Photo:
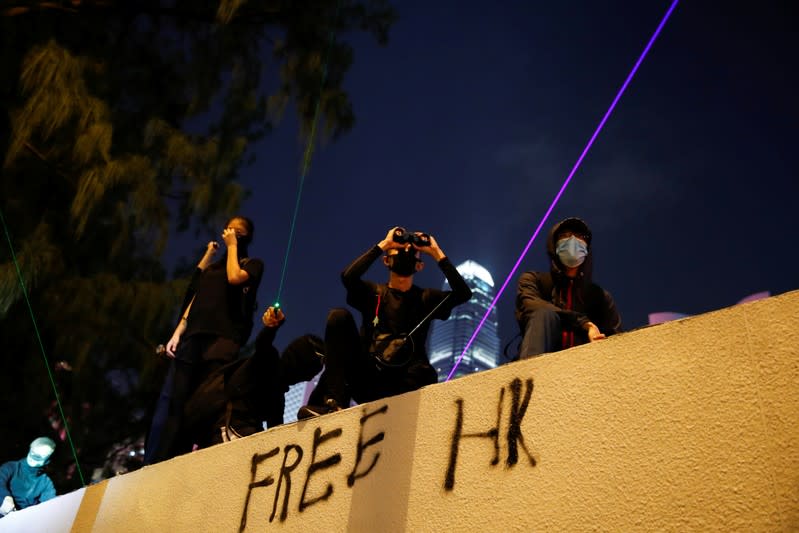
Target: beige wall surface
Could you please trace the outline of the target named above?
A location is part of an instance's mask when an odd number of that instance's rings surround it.
[[[0,531],[287,531],[417,532],[422,531],[799,531],[799,351],[796,340],[799,323],[799,291],[613,337],[598,343],[543,356],[308,421],[282,426],[251,437],[206,449],[91,486],[79,497],[68,495],[0,520]]]

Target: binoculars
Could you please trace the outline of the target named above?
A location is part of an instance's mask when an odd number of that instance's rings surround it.
[[[398,227],[394,232],[392,236],[392,241],[402,244],[412,244],[416,246],[422,247],[431,246],[430,236],[428,234],[420,232],[409,232],[404,228]]]

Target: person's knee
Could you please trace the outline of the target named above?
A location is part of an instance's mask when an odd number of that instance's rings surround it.
[[[287,386],[310,380],[322,370],[324,354],[324,341],[315,335],[307,334],[291,342],[283,353],[279,363],[283,380]]]
[[[519,353],[520,359],[525,359],[537,355],[550,352],[557,350],[555,340],[561,330],[561,321],[556,311],[548,309],[538,309],[528,315],[522,331],[522,340],[520,344]]]
[[[352,342],[359,337],[358,328],[352,314],[347,309],[341,308],[334,308],[329,311],[326,324],[325,333],[325,341],[326,343],[332,340],[336,343],[343,342]]]
[[[343,308],[334,308],[329,311],[327,319],[327,323],[328,327],[334,326],[341,326],[346,325],[350,323],[354,323],[354,319],[351,313],[347,309]]]
[[[560,318],[555,310],[547,309],[540,309],[532,312],[527,318],[525,330],[528,332],[543,327],[552,327],[550,326],[560,327]]]

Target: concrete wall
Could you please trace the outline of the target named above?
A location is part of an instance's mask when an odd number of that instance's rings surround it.
[[[312,531],[799,531],[799,351],[796,346],[799,309],[799,291],[614,337],[601,342],[522,362],[320,418],[277,428],[255,436],[197,452],[104,482],[0,520],[0,531],[41,531]]]

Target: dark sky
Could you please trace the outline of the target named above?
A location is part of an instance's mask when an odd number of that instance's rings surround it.
[[[355,47],[354,64],[346,82],[358,118],[354,129],[340,140],[317,148],[305,186],[281,302],[289,319],[277,339],[280,346],[303,332],[321,333],[328,308],[345,305],[339,272],[395,225],[431,232],[456,264],[469,258],[483,264],[501,285],[670,3],[668,1],[562,2],[395,2],[400,16],[384,49],[367,36],[345,36]],[[679,5],[545,226],[571,215],[585,218],[594,231],[595,279],[614,295],[627,330],[644,325],[650,312],[669,311],[697,314],[732,305],[750,293],[766,290],[776,294],[799,288],[798,254],[793,223],[799,192],[797,176],[799,129],[796,14],[786,1],[762,3],[683,1]],[[258,161],[244,172],[252,194],[241,211],[254,219],[258,231],[250,254],[265,259],[266,271],[258,296],[261,308],[275,299],[288,239],[303,151],[294,121],[288,115],[277,131],[252,148]],[[498,304],[502,343],[516,335],[513,306],[518,271]],[[522,269],[548,269],[542,235],[523,260]],[[444,277],[431,261],[416,283],[439,286]],[[367,277],[380,281],[386,278],[385,268],[377,263]]]

